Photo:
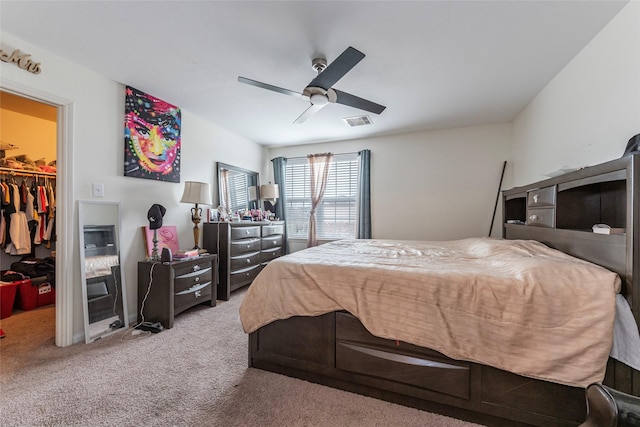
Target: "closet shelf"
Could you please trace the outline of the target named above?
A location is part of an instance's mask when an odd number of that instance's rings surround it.
[[[25,170],[0,167],[0,173],[7,174],[15,176],[39,176],[50,177],[55,178],[57,174],[56,173],[44,172]]]

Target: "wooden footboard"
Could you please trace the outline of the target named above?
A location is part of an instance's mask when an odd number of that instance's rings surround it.
[[[575,426],[584,421],[586,414],[584,389],[564,386],[523,377],[475,363],[453,360],[435,351],[410,344],[383,339],[371,335],[356,318],[345,312],[337,312],[315,317],[295,317],[270,323],[249,336],[249,366],[283,374],[420,409],[427,410],[470,421],[499,425]]]

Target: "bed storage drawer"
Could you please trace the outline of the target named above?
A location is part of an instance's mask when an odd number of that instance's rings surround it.
[[[347,313],[336,313],[336,368],[346,371],[377,377],[381,379],[434,391],[456,397],[466,399],[470,399],[470,363],[451,359],[433,350],[418,347],[411,344],[384,339],[373,336],[367,331],[355,317]]]

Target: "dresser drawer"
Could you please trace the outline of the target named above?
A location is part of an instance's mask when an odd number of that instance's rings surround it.
[[[231,256],[252,252],[259,251],[261,248],[261,240],[258,238],[250,238],[248,239],[244,239],[232,241],[230,243],[230,252]]]
[[[236,270],[242,269],[254,265],[259,264],[261,260],[261,252],[253,252],[251,253],[245,254],[230,258],[230,271],[233,272]]]
[[[284,225],[282,224],[274,224],[270,225],[264,225],[262,228],[262,236],[265,237],[275,235],[280,235],[284,234]]]
[[[556,187],[554,186],[527,191],[527,206],[532,207],[555,206]]]
[[[282,246],[283,241],[284,237],[283,235],[274,235],[267,237],[263,237],[262,242],[261,248],[264,249],[273,248]]]
[[[240,285],[244,284],[249,283],[256,277],[261,270],[261,265],[257,264],[241,270],[237,270],[230,273],[230,286],[232,290],[233,290]]]
[[[276,258],[277,258],[283,255],[282,247],[278,247],[276,248],[272,248],[263,250],[261,254],[261,262],[264,263]]]
[[[260,238],[261,236],[260,226],[238,226],[234,227],[231,227],[231,240],[234,240],[250,238]]]
[[[192,268],[175,271],[176,275],[174,279],[174,292],[177,293],[196,285],[212,281],[212,268],[210,264],[206,264],[202,265],[194,265]]]
[[[210,279],[209,281],[203,283],[199,283],[175,293],[174,299],[175,315],[201,302],[211,300],[212,290],[212,283]]]
[[[553,228],[555,225],[555,209],[551,208],[537,208],[533,209],[527,209],[527,216],[526,225],[532,226],[536,226]]]

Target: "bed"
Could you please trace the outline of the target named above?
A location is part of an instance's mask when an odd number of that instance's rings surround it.
[[[504,192],[504,239],[479,238],[445,242],[418,242],[379,240],[339,241],[282,257],[269,263],[250,286],[240,309],[242,324],[249,336],[249,366],[276,372],[418,408],[491,425],[576,426],[586,419],[585,389],[590,383],[603,382],[623,392],[640,395],[640,375],[635,369],[610,357],[620,300],[626,303],[637,335],[639,292],[636,255],[637,214],[636,155]],[[589,228],[598,222],[626,230],[620,235],[597,235]],[[552,217],[549,223],[535,224],[531,215]]]

